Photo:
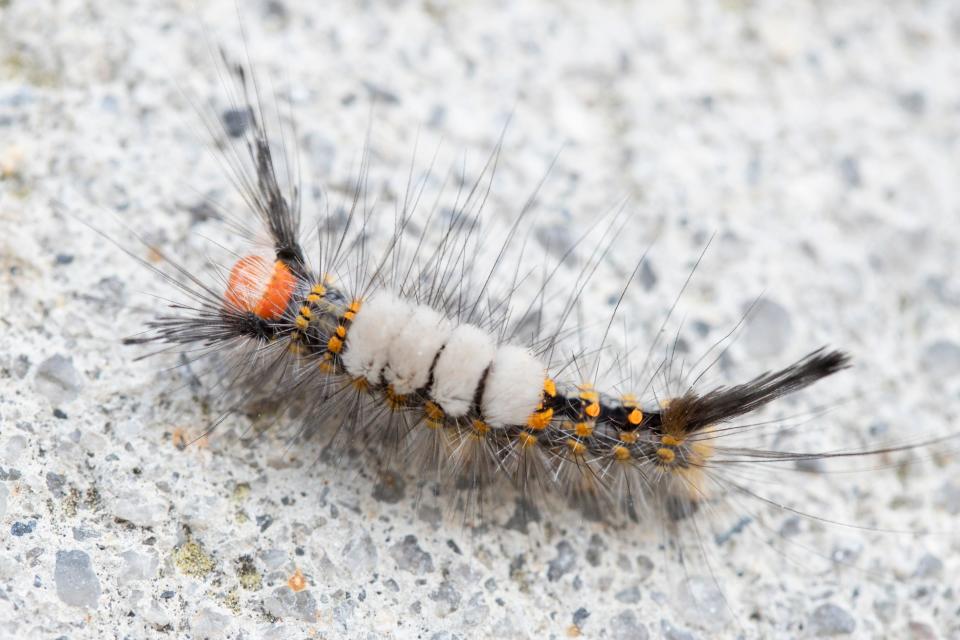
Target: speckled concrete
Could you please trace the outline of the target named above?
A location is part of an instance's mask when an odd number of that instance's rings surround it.
[[[816,521],[740,496],[701,539],[709,558],[678,560],[657,522],[614,528],[563,508],[525,526],[509,493],[483,526],[463,527],[443,517],[404,468],[322,460],[317,442],[288,442],[296,421],[274,426],[251,409],[229,418],[213,435],[193,442],[217,414],[216,391],[162,357],[136,361],[146,350],[121,346],[120,337],[136,333],[170,288],[83,224],[88,222],[123,240],[127,225],[196,271],[224,231],[204,199],[237,204],[196,112],[228,119],[210,43],[242,52],[234,2],[110,2],[0,0],[0,631],[1,637],[510,638],[913,637],[960,638],[960,556],[957,440],[918,452],[760,471],[750,487],[818,516],[875,528],[928,532],[919,536],[867,531]],[[538,203],[536,239],[551,250],[568,245],[601,213],[625,201],[631,222],[584,302],[605,315],[639,251],[656,236],[650,259],[626,301],[629,344],[647,346],[708,236],[717,234],[671,325],[692,359],[725,334],[761,292],[752,321],[709,379],[736,382],[827,343],[852,351],[857,367],[766,415],[778,419],[807,412],[806,429],[767,438],[769,447],[832,450],[902,443],[954,431],[960,393],[960,6],[950,0],[921,2],[482,3],[299,3],[271,0],[240,4],[251,56],[296,121],[307,216],[318,210],[321,186],[341,200],[350,189],[370,122],[374,182],[391,212],[419,136],[421,167],[442,139],[442,168],[464,155],[477,168],[512,116],[485,224],[501,224],[516,212],[560,151]]]

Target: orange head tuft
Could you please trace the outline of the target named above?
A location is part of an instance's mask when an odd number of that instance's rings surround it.
[[[224,297],[227,307],[252,313],[261,319],[270,320],[280,317],[288,306],[296,285],[296,278],[284,262],[277,260],[270,264],[269,260],[257,255],[251,255],[241,258],[232,268]]]

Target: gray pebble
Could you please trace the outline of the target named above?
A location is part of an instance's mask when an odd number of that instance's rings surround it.
[[[230,618],[226,615],[215,611],[209,608],[204,608],[193,617],[191,628],[193,637],[202,638],[221,638],[228,637],[229,631]]]
[[[13,523],[11,526],[11,534],[16,537],[20,537],[32,533],[36,529],[37,522],[34,518],[25,522],[18,521]]]
[[[951,515],[956,515],[960,514],[960,484],[956,483],[951,480],[947,480],[937,491],[934,498],[934,504]]]
[[[650,577],[653,573],[654,565],[651,559],[644,555],[637,556],[637,567],[633,574],[638,580],[643,581]]]
[[[856,628],[856,623],[853,617],[844,609],[831,603],[823,603],[815,609],[809,620],[809,630],[815,637],[825,637],[852,634]]]
[[[839,168],[842,178],[849,188],[856,188],[862,186],[862,178],[859,165],[857,158],[850,156],[845,156],[840,161]]]
[[[264,608],[272,615],[279,618],[293,617],[308,622],[314,622],[316,618],[317,602],[310,590],[295,592],[288,586],[284,585],[275,589],[272,595],[264,599]]]
[[[515,509],[512,515],[505,524],[506,528],[526,533],[528,532],[528,524],[540,521],[541,517],[539,512],[535,504],[529,501],[518,498],[515,502]]]
[[[23,379],[29,371],[31,362],[28,356],[21,353],[13,363],[13,374],[19,379]]]
[[[100,533],[95,529],[82,525],[72,528],[73,539],[80,541],[87,539],[100,537]]]
[[[587,561],[591,566],[596,567],[600,564],[602,557],[602,553],[605,548],[605,544],[602,538],[597,534],[593,534],[590,538],[585,556]]]
[[[556,225],[542,226],[538,227],[535,233],[538,240],[543,248],[550,254],[555,257],[562,257],[567,252],[576,241],[570,232],[568,226],[558,224]]]
[[[818,474],[823,472],[825,468],[825,465],[822,459],[814,458],[802,458],[795,461],[794,465],[797,470],[802,472],[809,473]]]
[[[429,598],[438,604],[437,613],[438,617],[442,617],[458,609],[462,598],[460,592],[456,590],[449,580],[444,580],[435,591],[429,594]]]
[[[638,621],[636,614],[630,610],[624,610],[612,617],[609,624],[610,636],[613,640],[647,640],[649,637],[649,633],[645,625]]]
[[[333,614],[334,620],[342,633],[347,633],[351,626],[351,622],[354,616],[358,604],[353,600],[346,600],[335,607]]]
[[[163,521],[165,514],[165,508],[157,502],[149,500],[139,492],[131,490],[118,496],[111,511],[115,517],[125,520],[142,527],[150,527],[158,525]]]
[[[661,625],[662,637],[666,640],[696,640],[696,636],[690,632],[676,627],[666,619],[661,619]]]
[[[222,114],[222,118],[224,129],[228,136],[235,138],[240,138],[246,131],[250,123],[250,119],[248,111],[244,109],[227,109]]]
[[[275,548],[271,548],[260,552],[259,557],[264,566],[265,572],[270,572],[279,569],[287,560],[287,552],[281,549]]]
[[[118,584],[123,586],[132,581],[147,580],[153,578],[156,573],[159,562],[157,553],[153,549],[148,549],[145,553],[141,553],[134,550],[128,550],[119,555],[124,560],[124,565],[117,577]]]
[[[402,476],[393,472],[387,471],[380,474],[379,481],[374,487],[372,495],[374,499],[384,502],[392,504],[398,503],[403,499],[405,490],[405,482]]]
[[[960,345],[948,340],[938,340],[926,347],[921,357],[921,365],[928,375],[937,380],[948,378],[960,375]]]
[[[378,560],[377,548],[368,532],[362,529],[353,533],[342,551],[342,557],[345,563],[354,575],[368,575],[375,571]]]
[[[626,604],[636,604],[641,600],[642,594],[638,586],[634,585],[615,594],[615,599],[619,602]]]
[[[892,595],[885,598],[879,598],[873,602],[873,610],[878,619],[888,624],[893,621],[897,612],[897,603]]]
[[[100,583],[91,566],[90,558],[87,553],[79,550],[57,551],[54,578],[58,597],[65,603],[71,606],[96,608],[101,592]]]
[[[898,94],[897,101],[904,110],[913,115],[922,115],[926,110],[926,95],[921,91],[909,91]]]
[[[64,496],[65,492],[63,488],[66,482],[65,476],[51,472],[46,473],[46,483],[49,491],[56,497],[60,498]]]
[[[463,612],[463,622],[466,627],[475,627],[484,623],[490,616],[490,610],[485,601],[483,592],[477,592],[472,596],[464,607]]]
[[[584,607],[580,607],[573,613],[572,620],[573,624],[580,629],[582,629],[583,625],[590,616],[590,612]]]
[[[4,469],[3,467],[0,467],[0,481],[13,481],[17,480],[22,476],[21,472],[17,469],[11,468]]]
[[[789,312],[780,304],[772,300],[764,298],[758,301],[749,315],[742,340],[743,345],[750,356],[760,358],[776,356],[783,352],[789,343],[793,332],[792,322]]]
[[[641,267],[638,277],[641,285],[646,292],[651,291],[656,286],[658,279],[649,259],[645,259]]]
[[[831,552],[831,559],[836,563],[852,567],[862,552],[863,546],[861,543],[853,541],[849,541],[845,543],[836,545]]]
[[[942,572],[943,568],[943,562],[937,557],[928,553],[921,557],[914,571],[913,576],[917,578],[931,578],[939,576]]]
[[[398,542],[391,547],[390,553],[401,570],[407,571],[416,575],[421,575],[435,571],[432,556],[421,548],[418,543],[416,536],[412,535],[406,535],[402,541]]]
[[[549,562],[547,576],[549,581],[553,582],[558,580],[573,569],[576,562],[576,556],[573,548],[570,543],[564,540],[557,544],[557,556]]]
[[[45,360],[38,367],[34,382],[36,389],[40,394],[46,397],[54,404],[67,402],[75,398],[83,387],[81,378],[75,369],[72,358],[57,354]]]
[[[730,611],[725,596],[713,578],[704,576],[693,576],[684,582],[682,597],[684,601],[684,608],[697,618],[697,622],[704,627],[715,630],[726,626],[730,617]]]

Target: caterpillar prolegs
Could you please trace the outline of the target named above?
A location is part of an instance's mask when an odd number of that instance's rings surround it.
[[[257,355],[238,367],[234,379],[277,376],[286,393],[308,404],[307,419],[320,425],[336,414],[342,417],[330,436],[381,444],[478,493],[494,477],[507,476],[521,491],[536,490],[594,501],[612,501],[632,512],[651,499],[679,502],[685,511],[711,495],[703,476],[719,458],[798,456],[722,446],[723,424],[752,412],[782,396],[804,388],[848,366],[848,357],[843,352],[821,348],[781,370],[762,374],[745,383],[701,392],[692,387],[671,396],[644,401],[642,389],[616,393],[602,389],[592,377],[599,367],[581,367],[576,358],[555,365],[553,354],[563,330],[525,342],[516,339],[516,322],[511,322],[509,299],[492,303],[486,291],[501,261],[480,277],[479,291],[467,291],[465,282],[475,280],[470,254],[476,223],[466,212],[481,208],[485,195],[478,180],[446,221],[426,220],[446,227],[438,246],[427,249],[422,233],[411,258],[402,261],[400,244],[419,197],[416,193],[396,217],[394,239],[380,257],[368,259],[364,236],[373,210],[361,208],[361,183],[345,223],[336,226],[329,215],[318,222],[322,268],[312,267],[300,237],[300,204],[297,190],[284,194],[261,113],[248,98],[244,113],[250,125],[246,142],[252,173],[236,172],[246,200],[268,230],[271,246],[268,250],[239,257],[218,289],[191,277],[193,286],[182,287],[197,304],[149,322],[150,335],[128,340],[186,345],[198,343],[210,349],[247,342]],[[561,327],[581,295],[575,288],[561,312]],[[606,252],[599,249],[575,287],[584,287],[591,268]],[[339,273],[352,268],[363,274],[352,284],[342,281]],[[244,95],[249,95],[247,74],[236,68]],[[506,249],[517,235],[514,228],[502,245]],[[588,353],[602,353],[604,344]]]

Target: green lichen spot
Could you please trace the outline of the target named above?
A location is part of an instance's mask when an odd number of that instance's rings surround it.
[[[246,500],[250,493],[250,485],[247,483],[237,483],[233,491],[232,497],[235,501],[240,502]]]
[[[196,577],[202,577],[211,572],[215,565],[214,560],[209,556],[205,554],[201,546],[196,541],[189,540],[176,550],[174,554],[174,561],[179,570],[186,575]]]
[[[241,608],[239,595],[236,589],[232,589],[224,598],[224,604],[235,614],[241,614]]]
[[[262,578],[255,566],[253,560],[250,556],[241,556],[236,562],[238,579],[243,588],[249,590],[259,590],[262,586]]]

